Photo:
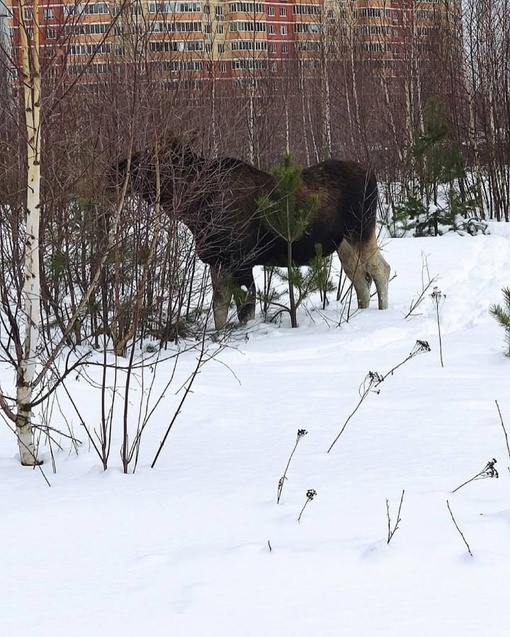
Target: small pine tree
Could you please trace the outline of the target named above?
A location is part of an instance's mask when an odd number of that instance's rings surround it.
[[[316,254],[311,260],[309,264],[310,268],[309,276],[311,280],[311,287],[318,290],[320,294],[323,309],[325,309],[328,302],[327,295],[334,291],[335,287],[330,278],[332,263],[332,257],[324,257],[323,252],[322,245],[318,243],[315,247]]]
[[[415,236],[439,235],[446,229],[456,229],[459,216],[466,216],[476,203],[473,199],[473,193],[466,192],[464,184],[465,169],[462,151],[450,133],[443,103],[431,97],[426,103],[423,114],[423,124],[415,134],[409,157],[412,173],[417,182],[413,182],[410,198],[396,210],[401,226],[407,213],[408,220],[414,225]],[[447,205],[440,205],[440,192],[447,193]]]
[[[294,242],[302,238],[310,225],[317,202],[316,198],[312,197],[303,204],[299,205],[296,195],[302,184],[302,167],[292,164],[290,154],[285,154],[283,166],[274,169],[273,173],[277,185],[274,191],[269,195],[264,196],[259,199],[259,210],[266,225],[273,233],[285,241],[287,246],[287,273],[277,270],[278,274],[288,284],[289,300],[289,311],[292,327],[297,327],[297,309],[304,297],[304,293],[307,288],[303,275],[298,267],[294,266],[292,248]],[[296,298],[296,288],[299,292]]]
[[[505,341],[507,350],[505,355],[510,357],[510,288],[507,287],[502,289],[504,300],[504,307],[498,304],[490,306],[490,312],[491,314],[505,330]]]

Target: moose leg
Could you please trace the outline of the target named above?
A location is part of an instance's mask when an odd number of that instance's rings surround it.
[[[249,270],[235,276],[234,280],[239,289],[236,290],[235,297],[237,308],[238,319],[241,323],[245,323],[249,320],[253,320],[255,317],[255,306],[256,302],[255,283],[251,267]],[[241,288],[246,287],[246,292]]]
[[[358,307],[362,309],[369,307],[370,299],[370,286],[372,281],[371,277],[367,272],[364,267],[361,253],[357,246],[353,246],[348,240],[344,238],[339,247],[338,254],[344,271],[346,275],[352,282],[357,295]]]
[[[220,267],[210,265],[213,293],[213,310],[215,329],[220,330],[224,328],[227,322],[228,314],[232,293],[230,276]]]
[[[383,257],[377,245],[375,234],[362,248],[363,255],[362,256],[367,274],[374,280],[376,286],[378,297],[378,305],[379,309],[383,310],[388,308],[388,287],[391,267]]]

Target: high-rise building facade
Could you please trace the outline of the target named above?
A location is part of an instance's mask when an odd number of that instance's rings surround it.
[[[299,61],[312,67],[332,51],[349,48],[368,59],[399,60],[411,32],[414,38],[427,38],[437,23],[459,3],[446,0],[268,0],[264,2],[217,0],[93,0],[72,3],[68,0],[43,0],[38,17],[44,58],[63,69],[88,76],[104,73],[114,64],[145,60],[158,75],[178,77],[183,74],[194,77],[241,78],[257,73],[282,71],[287,61]],[[3,46],[14,59],[19,41],[19,28],[25,28],[29,33],[34,28],[31,3],[26,5],[21,16],[13,0],[0,0],[0,31],[3,35]]]

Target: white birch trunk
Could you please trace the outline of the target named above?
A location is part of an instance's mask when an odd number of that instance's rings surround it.
[[[20,22],[20,30],[25,117],[27,136],[27,183],[25,256],[23,270],[24,282],[22,296],[25,324],[22,360],[18,364],[16,384],[16,401],[17,405],[16,426],[21,464],[31,466],[38,464],[34,442],[31,406],[36,368],[38,360],[37,348],[39,336],[40,300],[39,241],[40,209],[40,156],[41,134],[40,107],[39,20],[38,21],[39,0],[32,0],[32,40],[29,39],[29,33],[22,16]],[[23,17],[23,1],[18,0],[18,9]]]

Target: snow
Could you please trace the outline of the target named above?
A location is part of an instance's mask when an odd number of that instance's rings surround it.
[[[73,412],[64,410],[76,436],[85,442],[76,455],[62,438],[63,451],[56,452],[57,473],[52,473],[48,449],[43,450],[48,487],[39,471],[18,466],[15,436],[0,427],[0,548],[0,635],[8,637],[145,637],[296,637],[352,635],[356,637],[505,636],[509,634],[508,574],[510,567],[510,461],[495,399],[510,431],[509,359],[504,356],[504,331],[488,313],[489,304],[501,302],[501,288],[510,285],[510,225],[492,223],[489,235],[383,240],[384,254],[396,276],[390,284],[390,310],[378,312],[376,303],[337,326],[342,308],[334,302],[323,312],[309,306],[301,311],[299,329],[255,322],[234,332],[228,346],[202,369],[154,469],[149,467],[182,394],[180,388],[198,356],[192,350],[181,355],[175,379],[144,434],[137,473],[123,475],[119,457],[121,422],[119,410],[109,468],[105,473]],[[408,360],[365,398],[328,455],[327,450],[360,400],[359,389],[369,371],[384,375],[406,358],[418,339],[428,341],[432,350]],[[82,379],[71,379],[68,386],[92,428],[98,421],[101,394]],[[424,263],[443,297],[440,314],[444,367],[440,363],[436,311],[428,293],[411,317],[404,318],[423,289]],[[455,488],[479,472],[494,457],[501,478],[477,480],[452,493]],[[277,487],[300,429],[306,429],[289,467],[280,504],[276,504]],[[172,360],[157,367],[154,397],[167,384],[174,365]],[[401,522],[387,545],[387,500],[393,526],[403,490]],[[131,416],[143,394],[140,384],[133,383]],[[4,389],[12,384],[12,371],[0,368],[0,382]],[[447,500],[472,553],[472,558],[447,509]],[[297,522],[309,488],[318,491]],[[63,418],[55,409],[51,424],[64,430]],[[99,379],[99,371],[92,367],[87,373]]]

